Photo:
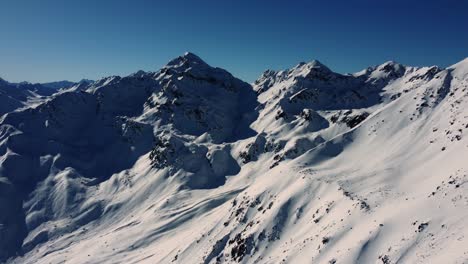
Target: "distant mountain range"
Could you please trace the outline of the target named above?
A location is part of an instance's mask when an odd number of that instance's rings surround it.
[[[51,82],[47,83],[41,83],[41,85],[49,88],[58,89],[68,88],[80,83],[84,83],[89,84],[93,82],[95,82],[94,81],[86,79],[83,79],[78,82],[72,82],[64,80],[64,81]]]
[[[318,61],[300,64],[290,69],[279,71],[267,70],[251,85],[222,69],[210,66],[195,54],[186,53],[155,72],[138,72],[125,77],[113,76],[94,81],[12,84],[0,79],[0,262],[13,263],[394,263],[467,263],[468,257],[468,58],[447,68],[405,66],[392,61],[351,74],[337,74]]]
[[[13,111],[20,108],[36,104],[46,97],[65,89],[78,85],[88,85],[94,81],[84,79],[77,83],[66,81],[62,81],[46,83],[37,83],[33,84],[28,82],[12,83],[6,81],[0,78],[0,115]]]

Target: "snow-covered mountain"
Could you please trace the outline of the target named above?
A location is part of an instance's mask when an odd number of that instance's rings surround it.
[[[94,81],[86,79],[83,79],[78,82],[73,82],[65,80],[61,81],[51,82],[45,83],[41,83],[41,85],[45,87],[50,88],[57,90],[69,88],[79,84],[83,84],[88,85],[94,82]]]
[[[87,86],[94,82],[93,81],[84,79],[77,83],[66,81],[62,81],[46,83],[35,83],[35,84],[27,82],[13,83],[8,82],[0,78],[0,116],[6,113],[14,111],[22,108],[40,104],[50,96],[62,90],[68,90],[80,86]]]
[[[29,90],[19,90],[6,82],[0,82],[0,107],[4,114],[0,120],[0,262],[13,263],[384,263],[468,263],[468,58],[446,69],[435,67],[409,67],[391,61],[348,75],[337,74],[316,60],[284,71],[267,71],[252,85],[239,80],[223,69],[212,67],[192,53],[186,53],[155,72],[140,72],[124,77],[112,76],[93,82],[83,82],[50,94],[43,94],[31,102]]]
[[[0,77],[0,116],[6,113],[14,111],[14,110],[41,102],[44,97],[49,96],[57,92],[57,90],[50,87],[46,85],[38,84],[32,84],[27,82],[17,83],[11,83],[4,80]]]

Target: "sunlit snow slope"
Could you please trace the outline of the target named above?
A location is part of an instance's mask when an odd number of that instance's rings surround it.
[[[22,100],[18,106],[13,95],[0,97],[10,103],[0,121],[0,262],[15,263],[368,263],[468,263],[468,85],[468,58],[446,69],[435,67],[407,67],[391,61],[350,75],[337,74],[316,60],[284,71],[267,71],[252,85],[243,82],[224,70],[210,66],[194,54],[187,53],[170,62],[157,72],[138,72],[126,77],[113,76],[90,83],[82,83],[35,101]]]

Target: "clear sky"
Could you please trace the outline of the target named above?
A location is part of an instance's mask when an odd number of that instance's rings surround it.
[[[430,65],[448,66],[468,56],[468,1],[462,0],[390,1],[372,0],[284,1],[242,0],[145,0],[0,0],[0,77],[10,81],[42,82],[65,79],[76,81],[84,78],[95,79],[110,75],[127,75],[140,69],[148,71],[157,70],[171,59],[188,51],[193,52],[212,65],[227,69],[236,76],[250,82],[254,80],[266,69],[284,69],[295,65],[301,61],[319,60],[338,73],[355,72],[371,65],[377,65],[389,60],[415,66]]]

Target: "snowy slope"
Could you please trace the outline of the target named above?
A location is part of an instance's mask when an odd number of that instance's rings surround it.
[[[336,73],[317,61],[302,63],[291,69],[282,71],[267,71],[251,86],[219,68],[211,67],[194,54],[186,53],[155,72],[138,72],[126,77],[107,77],[92,83],[80,84],[52,95],[36,105],[9,112],[0,119],[0,259],[9,263],[362,263],[468,263],[468,162],[468,58],[446,69],[435,67],[408,67],[391,61],[348,76]]]

